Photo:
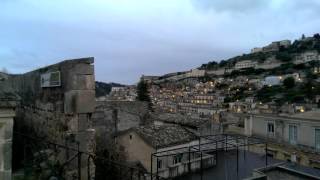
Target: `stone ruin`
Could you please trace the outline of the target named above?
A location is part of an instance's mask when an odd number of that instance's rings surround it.
[[[90,155],[94,157],[101,155],[107,158],[115,154],[116,160],[122,162],[114,143],[114,137],[119,132],[148,123],[150,117],[147,103],[136,101],[96,101],[95,94],[94,58],[83,58],[79,59],[67,60],[23,74],[0,74],[0,179],[12,179],[12,173],[11,166],[16,171],[24,168],[23,176],[33,179],[39,179],[62,178],[67,180],[80,179],[94,179],[97,174],[105,176],[105,167],[95,166],[97,162]],[[97,153],[101,150],[113,151],[110,156]],[[120,174],[121,178],[128,176]],[[116,177],[109,174],[110,177]]]
[[[44,149],[37,153],[38,155],[54,151],[56,152],[55,160],[61,163],[67,162],[68,166],[63,173],[64,179],[71,179],[81,176],[81,179],[88,179],[88,174],[93,180],[94,176],[94,166],[92,160],[88,159],[88,154],[94,153],[95,147],[95,131],[92,127],[91,118],[92,114],[95,110],[95,84],[93,58],[83,58],[81,59],[67,60],[60,63],[45,67],[23,74],[1,76],[0,87],[0,91],[6,89],[10,89],[10,93],[17,95],[19,98],[19,103],[14,106],[5,106],[5,102],[9,101],[1,98],[0,115],[0,123],[2,123],[3,109],[11,108],[10,112],[14,112],[11,116],[15,114],[14,123],[7,119],[7,127],[3,131],[0,124],[0,158],[11,150],[11,140],[13,134],[13,167],[18,166],[30,153],[24,151],[24,147],[28,144],[24,144],[25,140],[20,135],[35,137],[39,139],[35,144],[39,144],[47,142],[51,142],[73,148],[86,153],[82,154],[81,158],[70,160],[69,159],[77,155],[77,151],[72,151],[61,148],[57,151],[53,149]],[[10,157],[3,164],[0,160],[0,180],[2,172],[7,172],[11,173],[11,161]],[[6,146],[5,151],[1,151],[3,144]],[[8,175],[6,179],[12,179]]]

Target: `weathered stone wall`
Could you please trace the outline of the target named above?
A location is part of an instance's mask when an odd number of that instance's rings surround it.
[[[156,150],[148,144],[136,133],[134,132],[130,132],[132,133],[127,133],[122,135],[122,136],[117,137],[117,144],[123,149],[125,154],[126,154],[127,160],[129,162],[140,162],[143,166],[148,172],[151,172],[151,154],[155,152]],[[155,161],[152,167],[156,167]]]
[[[148,111],[148,107],[147,103],[138,101],[98,101],[96,104],[96,108],[94,114],[93,112],[92,118],[93,126],[96,131],[97,141],[97,145],[98,151],[110,148],[113,144],[114,137],[118,132],[126,130],[146,123],[146,119],[148,119],[149,112]]]
[[[94,111],[95,105],[95,84],[94,75],[93,58],[82,58],[84,59],[67,60],[60,63],[49,66],[21,75],[11,75],[6,82],[9,87],[10,85],[21,98],[21,105],[17,109],[17,117],[15,121],[15,131],[26,133],[39,137],[42,137],[44,141],[49,141],[77,148],[78,143],[81,151],[89,152],[93,152],[94,148],[94,135],[95,131],[92,129],[91,116]],[[61,81],[61,85],[56,87],[41,87],[41,75],[51,72],[55,72],[60,71]],[[83,179],[87,178],[87,158],[84,155],[81,162]],[[68,159],[70,155],[62,155],[62,161]],[[77,167],[77,162],[72,162],[74,167]]]
[[[126,130],[130,128],[138,126],[145,123],[144,121],[147,119],[148,113],[148,107],[147,103],[139,101],[98,101],[96,105],[96,109],[94,113],[92,118],[94,126],[98,129],[103,128],[111,133],[115,133],[117,132]]]
[[[15,115],[14,108],[10,108],[6,107],[6,108],[0,106],[0,179],[10,180],[12,177],[12,168],[11,164],[12,158],[12,140],[13,122],[13,118]]]

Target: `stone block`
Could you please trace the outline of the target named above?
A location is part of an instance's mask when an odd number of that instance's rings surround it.
[[[81,91],[76,91],[78,92],[76,98],[75,105],[76,103],[76,113],[93,113],[95,109],[95,91],[93,90],[83,90]]]
[[[1,118],[0,116],[0,142],[3,141],[11,140],[12,139],[13,127],[13,119],[11,118]]]
[[[89,129],[89,119],[88,114],[79,114],[78,117],[78,129],[79,131],[83,131],[87,129],[88,127]]]
[[[12,178],[12,172],[10,171],[1,171],[0,169],[0,179],[3,180],[11,180]]]
[[[69,75],[65,78],[67,78],[67,80],[65,84],[66,89],[69,90],[94,90],[95,88],[95,82],[94,75]]]
[[[10,141],[8,142],[0,142],[0,179],[10,180],[11,178],[12,159],[12,142]]]
[[[78,114],[85,113],[93,113],[95,109],[95,91],[93,90],[72,90],[65,93],[65,113],[69,114],[76,113],[80,113]]]
[[[80,90],[94,90],[95,88],[95,84],[94,75],[78,75],[76,76],[77,80],[76,87],[74,87],[75,89]]]
[[[94,73],[94,66],[89,64],[79,63],[81,64],[76,64],[73,69],[73,70],[75,74],[88,75],[93,75]]]
[[[64,94],[64,112],[67,114],[71,114],[75,113],[76,109],[76,103],[77,91],[69,91]]]

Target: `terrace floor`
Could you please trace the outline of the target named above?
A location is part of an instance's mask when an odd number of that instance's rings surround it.
[[[219,151],[218,154],[217,164],[215,167],[203,170],[202,176],[202,180],[236,180],[245,178],[250,177],[253,169],[260,168],[265,166],[265,155],[262,155],[246,151],[239,150],[239,169],[237,174],[237,154],[236,150],[232,150],[227,152]],[[199,171],[198,173],[188,174],[177,178],[174,180],[201,180],[201,173]],[[271,157],[268,157],[268,165],[269,165],[281,162],[280,160],[276,160]]]

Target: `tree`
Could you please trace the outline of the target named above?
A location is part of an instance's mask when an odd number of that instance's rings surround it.
[[[288,89],[293,88],[295,85],[295,79],[293,77],[289,77],[285,79],[284,80],[283,82],[284,86]]]
[[[305,39],[305,35],[303,33],[301,39],[304,40]]]
[[[281,60],[283,62],[288,62],[292,60],[292,59],[291,55],[287,52],[278,52],[276,55],[276,59]]]
[[[313,37],[316,39],[320,39],[320,37],[319,33],[316,33],[316,35],[315,33]]]
[[[153,108],[152,107],[151,99],[149,95],[148,86],[148,85],[145,81],[141,80],[140,81],[137,86],[137,100],[142,101],[148,102],[149,109]]]

